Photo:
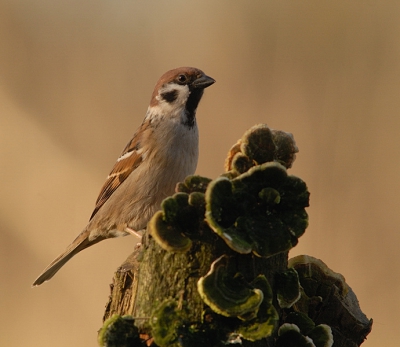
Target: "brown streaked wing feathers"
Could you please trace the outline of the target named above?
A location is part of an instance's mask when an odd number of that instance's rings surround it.
[[[132,154],[124,159],[116,162],[112,170],[109,175],[107,180],[103,186],[97,199],[95,208],[90,218],[90,221],[98,211],[110,197],[112,194],[122,183],[128,177],[132,171],[138,167],[142,161],[142,156],[136,152],[140,147],[140,137],[136,133],[131,141],[127,145],[122,153],[120,157],[132,151]]]

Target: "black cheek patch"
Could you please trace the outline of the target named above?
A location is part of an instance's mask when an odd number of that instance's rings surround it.
[[[171,103],[175,101],[177,99],[178,95],[178,90],[174,90],[176,89],[172,90],[167,92],[165,92],[160,95],[166,102]]]

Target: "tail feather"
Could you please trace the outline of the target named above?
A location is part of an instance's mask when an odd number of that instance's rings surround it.
[[[88,240],[88,235],[85,233],[81,233],[67,248],[64,252],[55,259],[48,265],[34,282],[31,287],[42,285],[41,284],[51,279],[71,258],[84,249],[104,239],[104,238],[99,237],[91,241]]]

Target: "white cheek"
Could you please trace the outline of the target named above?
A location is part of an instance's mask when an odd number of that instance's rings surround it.
[[[160,89],[159,93],[156,98],[159,102],[158,108],[159,114],[171,113],[173,114],[180,113],[185,106],[187,100],[190,94],[189,86],[185,85],[170,84],[163,87],[165,88]],[[160,95],[171,91],[177,89],[178,93],[177,99],[171,103],[164,100]]]
[[[190,94],[189,88],[187,85],[183,86],[176,86],[175,84],[174,89],[178,89],[178,97],[174,103],[174,104],[179,105],[185,105],[188,98]]]

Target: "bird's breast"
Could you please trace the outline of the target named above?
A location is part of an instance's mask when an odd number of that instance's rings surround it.
[[[135,230],[139,230],[145,227],[148,221],[156,211],[160,209],[162,200],[175,193],[176,184],[195,172],[198,159],[198,131],[196,125],[189,130],[183,124],[172,124],[162,127],[155,127],[151,135],[147,138],[146,145],[142,149],[143,160],[137,168],[132,172],[93,218],[92,223],[102,230],[121,229],[118,225],[127,225]]]

